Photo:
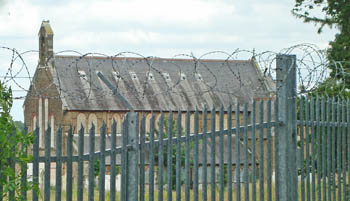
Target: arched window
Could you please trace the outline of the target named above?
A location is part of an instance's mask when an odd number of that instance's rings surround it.
[[[36,129],[37,125],[37,116],[34,114],[32,118],[32,131],[34,131]]]
[[[188,115],[184,112],[182,112],[181,115],[181,125],[182,129],[181,127],[183,133],[181,133],[185,135],[186,133],[185,134],[186,130],[186,115]]]
[[[115,120],[117,124],[117,132],[119,135],[122,131],[122,123],[121,118],[119,114],[115,114],[113,115],[112,124],[114,119]]]
[[[155,128],[158,132],[159,130],[159,120],[160,122],[161,113],[157,114],[155,114]],[[161,123],[164,123],[164,119],[166,119],[167,118],[165,114],[163,112],[163,122]]]
[[[195,125],[194,127],[195,123],[195,118],[194,120],[195,114],[191,112],[190,115],[190,133],[194,133],[194,131]]]
[[[89,116],[88,121],[88,131],[89,131],[92,125],[92,123],[94,124],[95,128],[95,133],[98,133],[98,129],[99,129],[97,122],[97,118],[95,114],[93,113],[92,112]]]
[[[85,133],[89,132],[87,131],[86,122],[86,117],[83,113],[79,113],[77,117],[77,127],[76,125],[77,131],[76,131],[78,134],[81,128],[82,125],[84,128],[84,133]]]
[[[55,134],[54,136],[55,132],[55,122],[54,124],[55,119],[53,114],[50,115],[50,119],[51,135],[51,147],[55,147],[55,143],[54,145],[55,139]]]
[[[44,130],[43,125],[43,113],[42,108],[43,110],[42,105],[42,98],[39,98],[38,107],[39,112],[38,117],[38,121],[39,121],[38,125],[39,129],[39,147],[43,147],[43,134],[44,136],[43,128]]]
[[[45,114],[44,119],[44,123],[45,133],[48,128],[49,122],[49,113],[48,115],[49,105],[48,107],[49,103],[49,102],[47,98],[45,98],[44,101],[44,116]],[[51,137],[51,141],[52,143],[52,139]]]
[[[145,120],[146,126],[145,124],[146,133],[149,133],[150,131],[150,127],[152,115],[151,113],[149,114],[147,114],[146,117],[146,122]]]

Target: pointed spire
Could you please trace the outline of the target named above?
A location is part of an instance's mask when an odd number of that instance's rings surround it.
[[[45,68],[46,67],[49,65],[48,61],[53,61],[53,36],[54,34],[52,29],[48,20],[47,21],[43,20],[38,34],[39,38],[39,67]]]

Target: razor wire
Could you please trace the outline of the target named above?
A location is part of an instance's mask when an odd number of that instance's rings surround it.
[[[108,55],[101,53],[82,53],[72,50],[67,50],[54,53],[53,57],[47,59],[46,66],[55,66],[55,59],[61,57],[71,57],[71,63],[66,65],[66,69],[74,69],[81,79],[86,81],[85,97],[81,89],[67,90],[63,86],[57,71],[53,70],[51,74],[47,73],[47,79],[55,79],[50,85],[39,88],[35,82],[35,69],[41,66],[29,66],[25,56],[32,54],[32,57],[37,57],[38,51],[30,50],[31,51],[20,52],[13,48],[0,46],[0,51],[6,52],[7,58],[1,58],[7,67],[0,75],[1,81],[6,84],[10,84],[14,89],[14,99],[18,100],[32,97],[47,96],[50,87],[57,87],[59,95],[46,98],[56,98],[58,99],[68,97],[71,99],[77,98],[90,100],[94,99],[93,91],[98,90],[103,96],[112,96],[113,92],[97,83],[95,83],[93,77],[103,64],[109,63],[111,72],[115,72],[118,78],[114,82],[118,90],[122,83],[135,98],[141,101],[145,99],[147,91],[155,80],[148,79],[151,73],[162,80],[156,80],[164,85],[164,90],[154,92],[153,96],[164,95],[170,93],[183,96],[182,90],[177,90],[183,81],[180,76],[168,85],[166,75],[167,71],[157,66],[156,62],[163,62],[162,65],[171,67],[172,71],[181,76],[184,71],[180,61],[185,61],[191,65],[190,72],[185,75],[194,79],[202,79],[201,82],[206,86],[204,90],[200,90],[186,91],[193,96],[201,96],[206,93],[220,93],[235,97],[236,96],[244,96],[246,89],[251,89],[255,94],[268,89],[268,94],[273,96],[276,92],[275,82],[276,80],[276,55],[281,54],[293,54],[297,55],[297,73],[298,95],[308,94],[315,90],[322,84],[326,87],[334,87],[334,84],[342,85],[336,89],[339,95],[346,89],[345,83],[349,74],[348,70],[344,67],[350,61],[328,61],[325,51],[312,44],[299,44],[283,49],[279,52],[269,51],[257,52],[254,50],[247,50],[237,49],[230,53],[223,51],[213,51],[197,56],[193,54],[178,54],[166,59],[150,56],[145,56],[141,54],[133,52],[122,52],[112,55]],[[258,69],[260,77],[256,84],[247,82],[243,76],[245,69],[238,69],[236,63],[240,61],[246,61],[253,62]],[[120,73],[126,69],[133,69],[139,65],[143,65],[147,67],[145,72],[142,71],[144,79],[140,79],[140,87],[138,88],[129,83],[130,75]],[[230,73],[229,77],[240,87],[234,86],[235,90],[226,90],[233,87],[225,84],[217,74],[216,69],[212,69],[208,61],[212,61],[219,62],[221,68]],[[202,71],[211,79],[200,78]],[[78,72],[82,70],[86,71],[84,76]],[[28,93],[25,95],[16,95],[20,92]],[[330,65],[333,69],[333,75],[329,76],[331,72]],[[135,70],[136,74],[140,73]]]

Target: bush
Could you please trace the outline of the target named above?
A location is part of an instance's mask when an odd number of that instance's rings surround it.
[[[22,131],[16,128],[12,119],[10,112],[13,102],[12,97],[12,93],[11,89],[6,87],[3,83],[0,82],[0,188],[0,197],[4,200],[21,200],[21,190],[26,191],[33,188],[33,183],[29,182],[21,183],[22,172],[26,172],[25,168],[27,163],[31,161],[31,157],[27,155],[27,149],[33,142],[33,136],[30,134],[26,134]],[[23,171],[16,171],[14,164],[21,164]]]

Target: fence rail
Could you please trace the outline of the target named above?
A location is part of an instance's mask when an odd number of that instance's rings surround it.
[[[171,139],[172,143],[172,144],[177,143],[178,140],[181,143],[186,142],[187,138],[192,141],[196,139],[197,137],[200,141],[201,140],[203,139],[205,135],[209,135],[210,133],[212,136],[211,132],[210,132],[203,133],[199,133],[198,137],[194,134],[191,134],[187,137],[187,136],[174,137]],[[264,128],[265,129],[271,126],[271,127],[275,127],[278,122],[270,122],[268,123],[264,122],[266,123],[251,125],[247,125],[247,129],[252,129],[253,125],[256,129]],[[215,131],[214,133],[215,137],[217,137],[222,134],[227,136],[230,131],[234,135],[237,131],[236,127],[231,129],[225,129],[222,131]],[[151,141],[145,141],[143,145],[144,147],[143,149],[149,150],[151,145]],[[116,154],[120,154],[123,150],[121,146],[116,146],[115,150],[114,150]],[[112,152],[111,148],[107,148],[104,152],[105,156],[110,156]],[[82,154],[82,160],[84,161],[88,161],[89,159],[90,154],[86,154]],[[158,148],[159,146],[159,140],[154,140],[153,144],[154,148]],[[61,162],[65,162],[68,160],[67,156],[60,156],[60,158]],[[38,161],[41,162],[45,162],[45,156],[38,156]],[[57,156],[50,156],[50,161],[53,162],[57,162]],[[72,156],[72,160],[73,162],[77,162],[79,160],[79,156]],[[100,151],[96,151],[93,153],[94,157],[98,157],[100,155]],[[241,132],[244,131],[245,127],[240,125],[239,129]],[[127,149],[130,150],[132,149],[132,145],[126,145]],[[163,143],[168,143],[168,139],[163,139]],[[253,140],[254,138],[248,136],[248,140]],[[327,125],[332,125],[333,123],[328,121]],[[141,149],[141,144],[139,144],[139,149]],[[349,125],[345,124],[346,128]],[[114,129],[114,126],[111,126],[112,129]],[[266,137],[263,137],[264,140],[266,140]],[[299,120],[298,122],[298,126],[300,124]],[[55,132],[58,134],[60,131]]]
[[[299,121],[300,145],[299,149],[300,158],[306,159],[304,164],[299,164],[302,168],[301,175],[300,190],[302,200],[349,200],[349,194],[350,146],[350,101],[339,98],[338,100],[321,97],[301,97],[299,107]]]

